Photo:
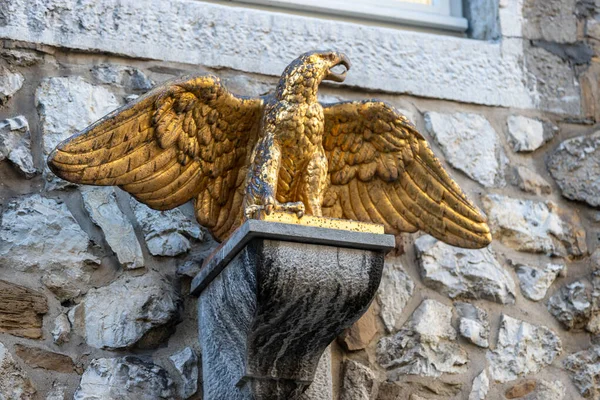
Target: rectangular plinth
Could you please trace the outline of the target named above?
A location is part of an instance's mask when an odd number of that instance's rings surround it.
[[[191,294],[198,296],[235,256],[253,239],[258,238],[324,245],[365,250],[376,250],[386,252],[394,248],[395,244],[394,236],[379,233],[361,232],[343,229],[334,229],[317,226],[309,226],[261,220],[249,219],[239,229],[235,231],[229,239],[220,245],[212,255],[204,262],[201,272],[193,279],[191,287]]]

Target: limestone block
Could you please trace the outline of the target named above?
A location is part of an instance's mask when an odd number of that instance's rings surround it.
[[[18,365],[4,344],[0,343],[0,394],[2,395],[2,399],[13,400],[33,400],[37,398],[35,396],[36,390],[30,379]]]
[[[505,397],[508,399],[514,399],[521,398],[531,393],[535,390],[537,386],[537,382],[534,380],[527,380],[510,387],[505,393]]]
[[[586,21],[586,34],[587,36],[597,40],[600,41],[600,20],[592,19],[590,19]]]
[[[509,138],[509,141],[514,151],[519,152],[528,152],[536,150],[543,145],[545,141],[544,132],[544,127],[542,122],[538,120],[521,116],[510,116],[507,121]]]
[[[551,186],[543,177],[533,170],[523,166],[517,166],[513,171],[513,183],[525,192],[540,195],[546,195],[552,192]]]
[[[53,385],[51,390],[46,396],[45,400],[67,400],[67,395],[66,393],[67,389],[67,385],[57,381],[52,383],[54,384]]]
[[[4,66],[0,66],[0,106],[7,102],[14,94],[20,90],[25,80],[22,74],[18,72],[13,72]]]
[[[88,345],[96,348],[107,349],[121,349],[135,346],[146,347],[156,347],[171,334],[171,327],[179,317],[180,298],[171,283],[156,273],[150,272],[140,276],[123,276],[107,286],[91,290],[84,299],[70,314],[70,318],[76,332],[85,338]]]
[[[322,355],[316,369],[314,379],[308,388],[297,400],[334,400],[333,392],[332,365],[331,348],[327,348]]]
[[[37,64],[43,60],[43,57],[39,53],[34,50],[26,49],[8,48],[0,49],[0,56],[6,60],[10,64],[15,66],[26,67],[31,66]]]
[[[83,374],[78,388],[74,395],[74,400],[118,399],[123,400],[171,400],[177,397],[173,383],[166,370],[154,364],[132,356],[117,358],[106,358],[94,359]]]
[[[249,96],[261,96],[270,93],[274,93],[275,89],[275,83],[273,78],[269,79],[261,75],[250,75],[235,73],[221,76],[223,84],[233,93],[242,94]],[[321,89],[318,94],[319,101],[323,103],[341,101],[338,97],[333,98],[324,94]]]
[[[515,380],[526,375],[539,372],[546,366],[550,365],[562,351],[561,341],[557,334],[545,326],[537,326],[508,316],[503,314],[500,325],[497,343],[494,350],[488,350],[487,357],[490,367],[490,375],[494,381],[503,383]]]
[[[580,75],[581,93],[581,101],[584,115],[589,118],[593,118],[600,121],[600,88],[598,84],[600,77],[600,60],[596,57],[592,58],[590,66]],[[600,39],[594,43],[596,43],[596,54],[600,54]]]
[[[118,107],[119,103],[114,95],[104,87],[92,85],[79,76],[71,76],[69,77],[57,77],[45,78],[36,91],[36,104],[40,117],[43,147],[43,155],[47,157],[58,144],[102,117]],[[67,187],[69,183],[58,178],[45,165],[44,170],[44,176],[47,182],[46,189],[53,190]]]
[[[198,357],[193,349],[189,347],[187,347],[177,353],[172,355],[170,358],[180,375],[181,385],[179,391],[179,393],[182,399],[188,399],[198,391],[199,365],[199,361]]]
[[[459,317],[459,334],[470,342],[480,347],[485,348],[489,347],[489,336],[490,330],[488,314],[483,310],[469,303],[460,302],[455,304]]]
[[[586,327],[590,318],[592,307],[590,295],[584,281],[577,281],[564,286],[548,299],[548,311],[568,330],[580,330]]]
[[[29,127],[28,123],[24,116],[18,116],[13,118],[0,121],[0,161],[7,159],[16,166],[24,174],[26,178],[31,178],[36,174],[37,170],[34,165],[31,150],[31,143]]]
[[[116,254],[120,263],[127,269],[134,269],[144,267],[144,261],[141,246],[135,234],[132,224],[120,209],[117,204],[115,190],[111,187],[97,187],[85,186],[80,189],[82,194],[84,206],[93,222],[101,228],[104,233],[105,238],[110,247]]]
[[[28,365],[33,368],[38,368],[63,373],[72,373],[76,371],[76,367],[72,358],[66,355],[53,352],[41,348],[37,348],[20,344],[15,344],[15,354],[20,358]]]
[[[489,386],[490,382],[486,370],[484,370],[474,379],[471,391],[469,395],[468,400],[484,400],[486,397],[489,390]]]
[[[91,242],[88,236],[80,227],[66,206],[58,201],[33,194],[10,202],[5,208],[0,225],[0,263],[21,272],[32,271],[43,271],[42,282],[62,301],[76,297],[87,291],[90,278],[90,269],[99,264],[101,260],[90,251]]]
[[[563,363],[564,368],[569,372],[572,381],[584,398],[596,399],[600,394],[600,382],[598,378],[598,371],[600,368],[600,346],[593,346],[588,349],[572,354],[565,359]]]
[[[179,264],[177,267],[177,275],[181,277],[193,278],[200,272],[202,265],[203,260],[202,259],[198,260],[189,260]]]
[[[102,83],[123,87],[135,91],[149,91],[155,84],[152,80],[145,75],[142,71],[134,67],[110,64],[100,64],[102,65],[97,65],[92,68],[92,76]]]
[[[508,399],[533,400],[561,400],[565,399],[566,387],[560,380],[548,381],[544,380],[536,381],[530,380],[514,386],[505,393],[505,397]]]
[[[592,256],[592,263],[596,269],[592,272],[591,277],[592,290],[591,293],[591,309],[590,318],[586,328],[586,330],[594,335],[600,334],[600,268],[600,250],[596,250]]]
[[[434,112],[426,112],[425,117],[426,127],[440,146],[449,164],[455,168],[463,172],[472,179],[487,187],[505,186],[504,169],[506,162],[506,157],[503,151],[498,135],[487,119],[481,115],[464,113],[446,114]]]
[[[377,324],[376,315],[372,304],[365,314],[341,335],[337,339],[347,351],[354,351],[361,350],[366,348],[377,333]]]
[[[397,380],[400,376],[405,374],[435,377],[439,377],[442,373],[461,373],[465,371],[468,360],[467,354],[457,342],[457,334],[451,323],[452,313],[451,308],[434,300],[426,299],[421,304],[414,312],[411,317],[397,334],[383,338],[379,341],[377,349],[377,362],[388,371],[388,380]]]
[[[22,337],[34,339],[38,339],[42,338],[43,315],[48,311],[47,299],[43,294],[28,288],[5,281],[0,280],[0,332]]]
[[[380,306],[380,315],[387,332],[391,333],[395,332],[398,327],[398,322],[406,305],[412,296],[414,291],[415,285],[412,279],[405,273],[400,264],[396,263],[385,263],[382,280],[377,295],[377,300]]]
[[[564,256],[568,255],[579,256],[587,253],[587,247],[585,239],[585,231],[578,216],[570,210],[560,208],[550,201],[538,201],[519,199],[501,195],[493,194],[482,197],[483,206],[487,214],[494,239],[499,240],[515,250],[533,253],[543,253],[553,256]]]
[[[533,301],[541,301],[546,295],[547,291],[559,275],[566,269],[565,265],[561,264],[548,263],[545,267],[541,268],[520,264],[515,265],[515,268],[519,281],[521,292],[525,297]]]
[[[341,391],[340,400],[374,400],[378,398],[379,383],[375,373],[367,366],[352,360],[347,360],[344,364],[344,374]]]
[[[575,13],[575,0],[548,0],[542,3],[536,1],[524,2],[523,15],[525,19],[524,30],[524,36],[528,39],[542,39],[550,42],[569,43],[574,43],[577,39],[577,21]]]
[[[538,98],[537,103],[537,107],[551,112],[562,113],[567,113],[577,115],[581,114],[581,100],[580,89],[577,78],[572,67],[569,62],[541,47],[530,47],[526,45],[525,50],[525,62],[527,66],[529,85],[536,88]]]
[[[131,205],[137,220],[141,226],[146,242],[148,249],[152,255],[167,256],[175,256],[186,253],[190,250],[191,246],[194,241],[205,241],[205,235],[195,220],[187,217],[181,210],[177,209],[165,211],[156,211],[137,201],[132,198]]]
[[[538,382],[535,392],[522,399],[525,400],[565,400],[566,386],[559,380],[550,381],[542,380]]]
[[[415,380],[404,380],[400,382],[384,382],[380,384],[379,394],[376,400],[391,400],[422,399],[431,400],[431,396],[434,395],[434,398],[447,399],[455,398],[460,393],[463,388],[463,384],[454,382],[446,382],[441,379],[434,379],[427,378]]]
[[[598,161],[600,158],[600,130],[593,134],[585,136],[579,136],[562,142],[548,160],[548,169],[560,188],[563,195],[567,198],[585,202],[592,206],[596,207],[600,206],[600,164]]]
[[[423,235],[414,242],[423,284],[447,295],[451,298],[485,299],[504,304],[515,303],[515,285],[509,273],[498,263],[489,247],[476,250],[464,249],[448,245],[428,235]]]
[[[42,282],[49,290],[53,292],[57,299],[62,302],[74,299],[86,293],[90,289],[91,268],[86,267],[68,266],[56,266],[45,272],[42,278]],[[91,266],[95,268],[96,264]]]
[[[57,317],[54,323],[54,327],[51,333],[53,337],[55,344],[60,345],[65,343],[69,341],[70,331],[71,333],[71,327],[70,323],[66,314],[61,313]]]

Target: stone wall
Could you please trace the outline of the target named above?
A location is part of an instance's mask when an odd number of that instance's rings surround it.
[[[334,47],[349,53],[354,62],[347,85],[323,85],[322,99],[332,101],[376,97],[390,102],[412,119],[460,184],[489,217],[495,242],[483,250],[464,250],[447,246],[426,235],[402,235],[394,254],[389,254],[380,291],[368,313],[332,345],[335,392],[340,400],[443,399],[600,399],[600,219],[600,2],[596,0],[500,0],[497,6],[500,28],[486,41],[399,30],[301,15],[275,14],[270,10],[179,0],[149,2],[145,9],[134,1],[6,0],[0,3],[0,399],[201,399],[195,299],[188,296],[190,278],[198,271],[198,263],[216,246],[209,234],[195,223],[190,203],[170,212],[156,212],[136,202],[119,189],[78,187],[57,179],[45,166],[44,159],[57,143],[160,82],[185,73],[216,73],[233,92],[254,96],[272,91],[283,66],[298,54],[313,48]],[[471,7],[470,17],[485,21],[484,9]]]

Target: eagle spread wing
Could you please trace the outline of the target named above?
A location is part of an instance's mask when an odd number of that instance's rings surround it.
[[[200,76],[170,81],[110,114],[59,145],[49,158],[49,166],[56,175],[71,182],[95,185],[117,185],[131,194],[139,201],[157,210],[172,209],[192,199],[196,199],[196,216],[200,223],[210,229],[217,238],[223,239],[242,222],[242,205],[249,154],[257,140],[264,99],[237,97],[226,90],[215,76]]]
[[[479,248],[487,246],[492,239],[484,216],[466,197],[458,186],[445,171],[425,140],[412,123],[387,104],[375,101],[366,101],[324,105],[325,125],[323,144],[329,163],[330,185],[326,192],[323,207],[323,215],[332,217],[351,219],[382,224],[388,233],[424,231],[449,244],[467,248]]]

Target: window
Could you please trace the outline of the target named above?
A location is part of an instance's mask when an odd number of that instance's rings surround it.
[[[310,11],[361,18],[365,18],[395,23],[464,32],[468,26],[467,20],[463,17],[461,0],[236,0],[240,2],[251,3],[293,9]]]

